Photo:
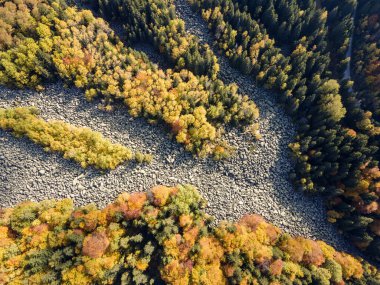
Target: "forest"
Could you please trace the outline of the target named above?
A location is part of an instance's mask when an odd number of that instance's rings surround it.
[[[244,216],[238,223],[222,223],[216,226],[211,226],[211,219],[204,211],[205,201],[194,187],[187,185],[180,185],[173,187],[159,186],[153,187],[149,192],[123,193],[115,201],[102,209],[90,204],[79,208],[74,208],[72,200],[66,199],[57,201],[47,200],[39,203],[27,202],[0,211],[0,233],[2,237],[0,247],[0,280],[5,284],[11,280],[13,284],[28,282],[35,284],[160,284],[235,284],[359,284],[367,285],[376,284],[380,281],[380,275],[376,268],[361,260],[335,250],[322,241],[315,241],[302,238],[292,238],[257,215]]]
[[[380,144],[380,2],[375,0],[146,0],[0,0],[0,85],[8,90],[31,90],[44,93],[51,83],[80,89],[89,105],[111,114],[121,106],[132,120],[139,118],[161,131],[196,161],[205,160],[218,166],[203,173],[221,169],[231,161],[244,166],[246,157],[239,155],[240,134],[247,134],[253,145],[260,143],[268,116],[263,104],[236,80],[237,75],[223,72],[222,56],[251,87],[266,90],[265,96],[271,96],[294,124],[295,136],[287,147],[292,165],[288,176],[294,191],[301,192],[309,199],[323,198],[326,222],[332,223],[337,235],[341,234],[363,254],[360,258],[337,250],[323,241],[294,236],[267,222],[258,213],[243,216],[240,220],[213,223],[205,201],[193,185],[157,186],[146,192],[126,189],[115,201],[102,208],[90,202],[78,208],[73,200],[52,196],[38,202],[16,201],[12,207],[0,207],[0,284],[48,284],[269,284],[380,284],[380,275],[376,266],[380,261]],[[68,121],[44,119],[44,113],[34,106],[10,108],[0,88],[0,132],[9,133],[17,139],[24,137],[32,144],[76,162],[85,171],[93,168],[108,174],[126,162],[138,162],[135,167],[144,173],[162,157],[151,156],[152,150],[141,152],[123,140],[118,144],[88,127],[75,126]],[[189,31],[187,24],[200,17],[213,43],[193,31],[201,28],[195,25]],[[186,19],[179,9],[180,5],[187,5],[194,18]],[[139,42],[151,46],[152,51],[146,53],[135,47]],[[157,64],[150,53],[160,56],[168,67]],[[276,178],[267,173],[275,186]],[[132,175],[129,169],[124,175]],[[164,157],[165,163],[172,158]]]
[[[183,70],[176,72],[157,69],[143,54],[125,46],[102,19],[94,17],[90,11],[79,11],[75,8],[56,1],[49,2],[41,1],[21,3],[16,5],[13,1],[6,1],[0,11],[2,30],[2,36],[0,54],[0,84],[21,88],[25,87],[42,88],[42,82],[58,77],[79,88],[85,89],[85,96],[90,100],[99,95],[105,99],[104,108],[111,109],[112,100],[121,100],[127,105],[130,115],[136,117],[146,117],[152,124],[158,121],[166,123],[178,142],[184,145],[187,150],[202,156],[211,154],[217,158],[228,156],[232,149],[220,139],[224,125],[233,124],[251,129],[253,135],[258,131],[255,122],[259,114],[255,104],[245,96],[239,94],[236,86],[224,84],[207,76],[195,76],[191,71]]]
[[[348,20],[357,4],[359,10],[358,17],[362,10],[380,6],[373,1],[367,5],[353,1],[342,6],[328,0],[324,9],[319,9],[314,1],[292,1],[292,6],[285,1],[244,1],[191,0],[194,9],[199,10],[214,34],[219,49],[223,51],[233,64],[243,72],[254,76],[258,83],[279,93],[279,99],[293,115],[299,123],[297,140],[290,145],[296,164],[293,179],[300,189],[309,192],[319,192],[327,198],[329,220],[343,230],[357,246],[378,258],[380,251],[379,226],[379,182],[380,174],[378,166],[379,152],[379,128],[374,109],[367,108],[359,97],[360,87],[356,87],[355,80],[359,60],[354,57],[370,44],[354,45],[353,81],[343,80],[339,71],[328,67],[343,65],[347,58],[334,63],[347,52],[347,39],[344,34],[354,34],[352,22]],[[376,65],[375,61],[378,44],[375,36],[363,36],[370,42],[374,50],[368,53],[368,61]],[[337,33],[342,36],[340,45],[341,51],[335,49],[329,41]],[[355,29],[355,34],[372,33],[369,25],[362,24]],[[367,83],[365,95],[375,102],[378,96]],[[357,82],[377,82],[369,73],[366,78]],[[328,12],[340,15],[329,19]],[[379,32],[378,17],[373,23]],[[333,21],[338,21],[342,26],[335,25]],[[305,2],[310,3],[305,10]],[[303,17],[295,17],[301,13]]]

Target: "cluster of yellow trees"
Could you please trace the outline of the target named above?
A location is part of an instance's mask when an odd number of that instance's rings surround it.
[[[324,242],[291,237],[256,215],[244,217],[237,223],[224,222],[217,226],[210,226],[211,219],[203,210],[205,202],[194,187],[187,185],[179,185],[175,187],[156,186],[146,193],[121,194],[115,202],[100,210],[92,204],[75,209],[70,198],[59,201],[25,202],[14,207],[0,211],[0,284],[71,284],[75,285],[94,284],[202,284],[210,285],[231,284],[260,284],[277,285],[308,284],[351,284],[374,285],[380,282],[378,270],[366,262],[335,250]]]
[[[120,144],[113,144],[110,140],[106,139],[98,132],[92,131],[90,128],[76,127],[61,121],[45,121],[37,116],[38,110],[34,108],[20,107],[19,108],[7,109],[0,108],[0,128],[6,131],[10,131],[17,136],[25,136],[34,142],[43,146],[46,151],[56,151],[62,153],[64,158],[71,159],[79,163],[84,168],[91,166],[104,170],[109,169],[114,169],[123,162],[134,159],[138,162],[145,162],[149,163],[152,159],[152,155],[139,153],[133,154],[130,149]]]
[[[95,17],[87,10],[79,11],[75,8],[66,6],[63,0],[11,0],[0,4],[0,84],[13,86],[42,88],[41,83],[58,75],[67,82],[85,90],[86,97],[90,99],[101,95],[109,104],[116,100],[125,101],[131,115],[145,117],[151,122],[163,122],[169,127],[179,143],[183,144],[187,150],[202,156],[211,154],[218,158],[228,155],[230,149],[221,139],[224,125],[232,123],[242,125],[252,126],[258,117],[258,110],[255,104],[246,97],[238,94],[236,85],[224,85],[220,80],[213,80],[206,76],[196,76],[189,71],[174,72],[170,70],[163,71],[151,64],[145,55],[125,47],[103,20]]]

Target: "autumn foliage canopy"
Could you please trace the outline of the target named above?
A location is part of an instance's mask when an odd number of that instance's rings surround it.
[[[291,237],[287,234],[282,233],[280,229],[266,222],[258,215],[245,216],[238,223],[222,222],[217,227],[210,224],[212,219],[204,211],[205,202],[194,187],[187,185],[179,185],[175,187],[157,186],[144,193],[122,194],[112,203],[103,209],[98,209],[94,204],[76,208],[71,200],[66,199],[58,201],[26,202],[0,212],[0,284],[74,284],[204,284],[269,284],[273,285],[294,284],[379,284],[380,276],[376,268],[361,260],[335,250],[324,242]]]

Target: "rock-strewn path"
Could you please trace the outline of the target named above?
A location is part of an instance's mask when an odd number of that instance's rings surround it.
[[[228,82],[235,82],[239,85],[241,92],[248,94],[259,106],[261,115],[260,123],[263,139],[255,143],[250,136],[233,130],[227,134],[228,141],[237,148],[237,154],[231,159],[220,162],[195,159],[178,145],[168,139],[167,133],[162,127],[149,125],[142,119],[131,119],[123,106],[117,106],[114,112],[108,113],[98,110],[96,102],[89,103],[85,100],[82,92],[76,89],[65,89],[61,83],[48,85],[44,92],[10,90],[0,86],[0,107],[27,106],[34,105],[40,109],[42,117],[49,119],[61,119],[78,126],[87,126],[102,133],[111,140],[130,146],[133,150],[147,151],[155,155],[152,165],[123,165],[111,172],[103,173],[93,169],[82,170],[76,163],[65,160],[58,154],[45,153],[42,149],[25,139],[18,139],[0,130],[0,207],[12,206],[21,201],[29,199],[38,200],[69,197],[74,199],[77,205],[81,205],[93,202],[102,207],[111,201],[120,193],[146,190],[157,184],[165,184],[190,183],[198,187],[209,202],[207,211],[219,220],[224,219],[235,220],[248,213],[259,213],[271,222],[292,234],[324,240],[341,250],[354,251],[325,219],[325,209],[320,199],[308,197],[294,190],[287,178],[289,170],[293,167],[289,157],[287,145],[291,142],[295,134],[291,121],[276,105],[272,94],[256,87],[250,79],[231,69],[223,57],[219,57],[221,68],[221,77]],[[185,0],[177,1],[179,13],[186,21],[190,31],[198,35],[204,40],[212,40],[204,24],[199,17],[191,15]]]
[[[357,10],[358,2],[355,7],[354,12],[352,16],[353,22],[352,33],[349,42],[349,46],[346,53],[346,58],[350,57],[349,58],[351,59],[347,62],[347,65],[343,75],[343,80],[346,79],[351,80],[351,71],[352,53],[352,49],[355,32],[355,22]],[[352,92],[352,87],[351,90]]]

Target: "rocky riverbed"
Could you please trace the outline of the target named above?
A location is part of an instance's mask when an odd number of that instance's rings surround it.
[[[145,120],[131,118],[123,106],[116,106],[114,112],[105,112],[97,109],[97,102],[88,103],[84,98],[83,92],[74,88],[65,88],[61,82],[49,85],[41,92],[26,90],[20,91],[0,87],[0,107],[35,106],[41,110],[41,116],[46,119],[59,119],[78,126],[86,126],[98,131],[115,142],[121,143],[133,149],[151,153],[155,160],[149,165],[125,164],[113,171],[103,173],[93,169],[82,170],[75,162],[65,160],[58,154],[45,153],[42,148],[25,139],[19,139],[0,130],[0,207],[9,207],[27,199],[38,200],[69,197],[74,199],[78,206],[93,202],[99,206],[104,206],[123,192],[144,191],[157,184],[174,185],[178,183],[189,183],[195,185],[209,202],[207,212],[215,216],[217,220],[236,220],[246,213],[258,213],[274,224],[291,234],[324,240],[342,251],[355,252],[331,224],[326,221],[326,213],[322,200],[316,197],[308,197],[294,190],[287,177],[293,165],[290,159],[287,145],[292,141],[295,134],[295,128],[291,121],[275,102],[275,95],[258,88],[251,79],[231,68],[224,57],[218,56],[221,68],[220,77],[226,82],[234,82],[240,87],[240,92],[249,95],[256,103],[260,110],[260,130],[263,137],[260,141],[253,141],[251,136],[235,130],[229,130],[225,137],[236,149],[236,155],[228,160],[216,162],[209,159],[201,160],[184,151],[182,147],[169,139],[166,131],[163,127],[149,125]],[[193,14],[185,0],[176,1],[179,15],[185,20],[189,31],[200,37],[202,41],[212,44],[212,38],[201,18]],[[159,60],[154,52],[145,45],[141,45],[137,48],[144,50],[152,60]]]

